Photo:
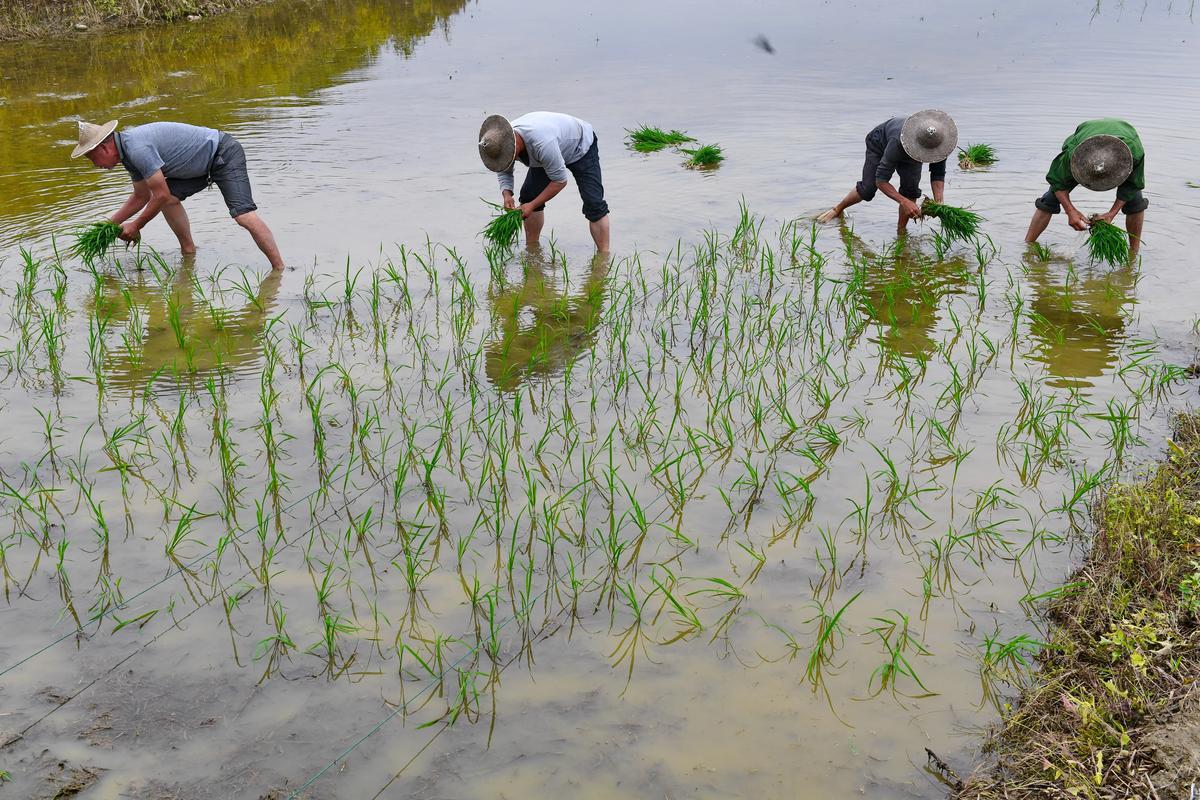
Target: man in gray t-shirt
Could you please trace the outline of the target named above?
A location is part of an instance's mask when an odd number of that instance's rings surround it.
[[[607,252],[609,248],[609,209],[604,197],[596,134],[589,123],[569,115],[551,112],[531,112],[510,122],[498,114],[488,117],[481,128],[478,145],[481,158],[486,166],[497,174],[505,209],[519,207],[514,197],[514,162],[518,159],[529,168],[518,198],[524,222],[527,244],[536,244],[543,226],[545,205],[567,185],[569,176],[574,175],[583,203],[582,209],[598,251]]]
[[[249,232],[274,269],[283,269],[284,265],[272,233],[258,213],[252,195],[243,148],[231,135],[209,128],[170,122],[156,122],[116,132],[116,120],[102,125],[79,122],[79,142],[71,157],[86,155],[98,168],[111,169],[119,163],[125,167],[133,183],[133,192],[110,219],[122,226],[121,238],[126,241],[138,241],[142,228],[160,212],[178,239],[183,253],[195,253],[188,216],[182,204],[185,199],[214,183],[218,186],[233,219]]]

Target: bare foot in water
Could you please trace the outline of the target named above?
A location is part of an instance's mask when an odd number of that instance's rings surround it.
[[[816,219],[817,222],[822,224],[830,222],[835,219],[840,217],[843,215],[835,208],[831,208],[820,215]]]

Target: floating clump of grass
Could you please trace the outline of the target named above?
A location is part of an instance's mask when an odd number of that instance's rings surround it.
[[[692,149],[681,148],[681,152],[688,156],[685,165],[690,168],[715,168],[725,159],[720,145],[704,145],[698,148]]]
[[[1092,219],[1087,244],[1090,258],[1097,262],[1104,262],[1112,266],[1119,266],[1128,262],[1130,253],[1128,237],[1124,230],[1102,219]]]
[[[75,242],[68,252],[70,256],[80,258],[86,263],[90,264],[104,255],[107,251],[117,240],[121,233],[121,227],[112,221],[106,220],[89,225],[75,232]]]
[[[967,241],[971,240],[977,235],[980,224],[983,219],[981,215],[967,209],[944,204],[929,199],[925,199],[920,210],[924,216],[935,218],[941,222],[943,232],[948,239],[952,240]]]
[[[960,168],[967,169],[992,165],[997,161],[996,152],[991,145],[984,143],[976,143],[959,149],[960,158],[959,163]]]
[[[515,241],[522,226],[522,214],[519,208],[507,209],[497,204],[483,201],[498,212],[481,232],[482,236],[491,243],[505,248],[511,247]]]
[[[632,130],[627,130],[627,143],[633,150],[645,153],[658,151],[668,147],[675,147],[682,144],[695,141],[695,139],[678,130],[663,131],[659,128],[642,125]]]

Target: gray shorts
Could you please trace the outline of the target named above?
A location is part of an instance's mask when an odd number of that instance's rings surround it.
[[[166,178],[171,195],[182,201],[215,183],[220,190],[231,216],[235,218],[249,212],[258,210],[252,196],[245,154],[241,145],[228,133],[221,133],[217,149],[207,175],[190,178]]]
[[[1061,205],[1053,191],[1049,190],[1035,201],[1035,205],[1038,209],[1051,214],[1057,214],[1061,212]],[[1121,210],[1126,215],[1144,212],[1150,203],[1139,190],[1134,199],[1125,202]]]
[[[593,142],[587,153],[578,160],[566,166],[575,179],[582,201],[582,213],[591,222],[597,222],[609,213],[609,208],[605,200],[598,151],[598,138],[594,138]],[[550,183],[548,176],[543,169],[535,167],[528,170],[519,194],[519,201],[523,203],[532,202]],[[544,203],[533,211],[542,211],[545,207]]]

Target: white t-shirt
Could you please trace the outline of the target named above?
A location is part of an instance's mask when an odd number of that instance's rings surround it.
[[[576,162],[588,152],[595,138],[594,128],[587,122],[566,114],[540,111],[525,114],[512,122],[513,129],[523,138],[530,168],[541,167],[552,182],[567,182],[569,175],[566,165]],[[513,167],[497,174],[501,190],[513,191],[514,186]]]

